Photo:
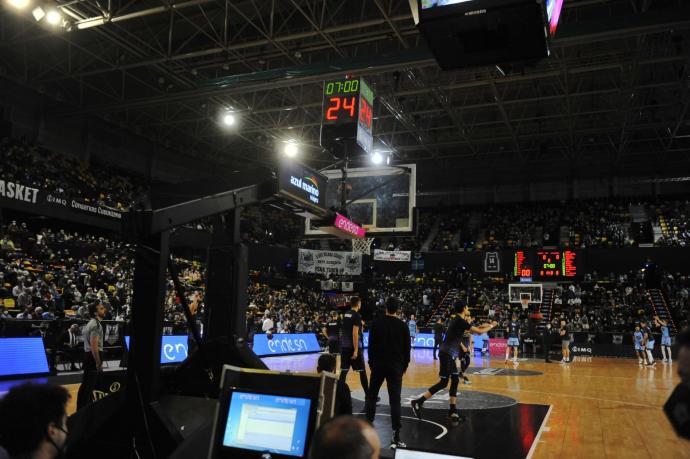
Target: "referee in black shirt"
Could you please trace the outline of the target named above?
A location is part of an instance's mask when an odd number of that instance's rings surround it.
[[[378,393],[385,379],[387,383],[392,425],[394,434],[390,447],[394,449],[407,446],[400,440],[401,418],[401,400],[402,378],[408,367],[410,360],[410,336],[408,328],[396,315],[398,308],[398,301],[390,296],[386,301],[386,315],[375,320],[369,330],[369,344],[368,355],[371,372],[370,387],[366,397],[365,409],[368,420],[373,423],[375,416]]]

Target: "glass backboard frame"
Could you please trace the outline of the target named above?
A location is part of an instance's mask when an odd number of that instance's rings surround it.
[[[416,230],[415,212],[416,202],[416,164],[405,164],[397,166],[378,166],[347,169],[348,179],[366,177],[389,177],[400,174],[406,174],[405,169],[409,170],[409,179],[408,188],[405,194],[407,198],[407,224],[400,226],[378,227],[379,220],[376,216],[381,207],[372,197],[366,196],[353,202],[353,204],[370,204],[373,209],[373,222],[363,222],[362,226],[366,229],[367,237],[384,236],[405,236],[414,234]],[[311,218],[307,216],[305,220],[304,236],[312,238],[325,237],[333,238],[333,236],[318,229],[311,228]],[[328,177],[330,183],[339,184],[342,177],[342,171],[338,169],[330,169],[320,172]],[[350,197],[355,197],[366,190],[354,188],[350,193]],[[393,195],[391,198],[403,196]],[[396,223],[400,220],[396,218]]]

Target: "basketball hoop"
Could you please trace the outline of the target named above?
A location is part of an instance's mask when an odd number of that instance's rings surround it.
[[[351,238],[352,244],[352,253],[359,253],[363,254],[370,255],[371,246],[375,238]]]
[[[523,311],[527,310],[529,307],[530,299],[525,297],[521,297],[520,299],[520,303]]]

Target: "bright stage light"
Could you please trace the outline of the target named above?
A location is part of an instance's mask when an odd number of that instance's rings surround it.
[[[55,26],[60,25],[62,21],[62,17],[60,13],[56,10],[50,10],[46,15],[46,21],[50,24]]]
[[[42,7],[39,6],[34,9],[33,8],[32,14],[35,20],[37,21],[41,21],[46,15],[46,14]]]
[[[371,160],[373,164],[378,165],[379,165],[383,163],[384,159],[383,155],[379,152],[375,151],[371,156]]]
[[[286,156],[291,158],[296,157],[299,151],[297,142],[294,140],[291,140],[287,141],[284,147],[283,152]]]
[[[23,9],[27,7],[30,3],[30,0],[7,0],[7,3],[11,6],[17,9]]]
[[[236,119],[235,114],[230,112],[228,112],[223,115],[222,120],[224,125],[229,127],[235,125],[237,120]]]

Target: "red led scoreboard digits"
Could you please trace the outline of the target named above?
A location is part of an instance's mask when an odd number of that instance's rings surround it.
[[[357,110],[359,103],[360,83],[359,79],[345,79],[325,82],[324,87],[323,124],[354,123],[357,119]]]
[[[565,277],[575,277],[577,274],[577,268],[576,263],[577,253],[572,251],[564,251],[563,254],[562,264],[563,264],[562,272]]]
[[[514,261],[514,275],[517,277],[532,277],[536,279],[545,279],[572,278],[577,275],[577,253],[573,251],[554,251],[550,250],[530,251],[519,250],[515,252]]]
[[[324,82],[324,87],[322,108],[321,139],[321,145],[326,148],[335,145],[344,140],[355,139],[357,143],[367,154],[373,150],[373,107],[374,99],[373,92],[362,78],[349,78]]]
[[[561,252],[555,251],[537,251],[537,257],[540,277],[560,277],[562,272],[562,264],[561,262],[562,256]]]

